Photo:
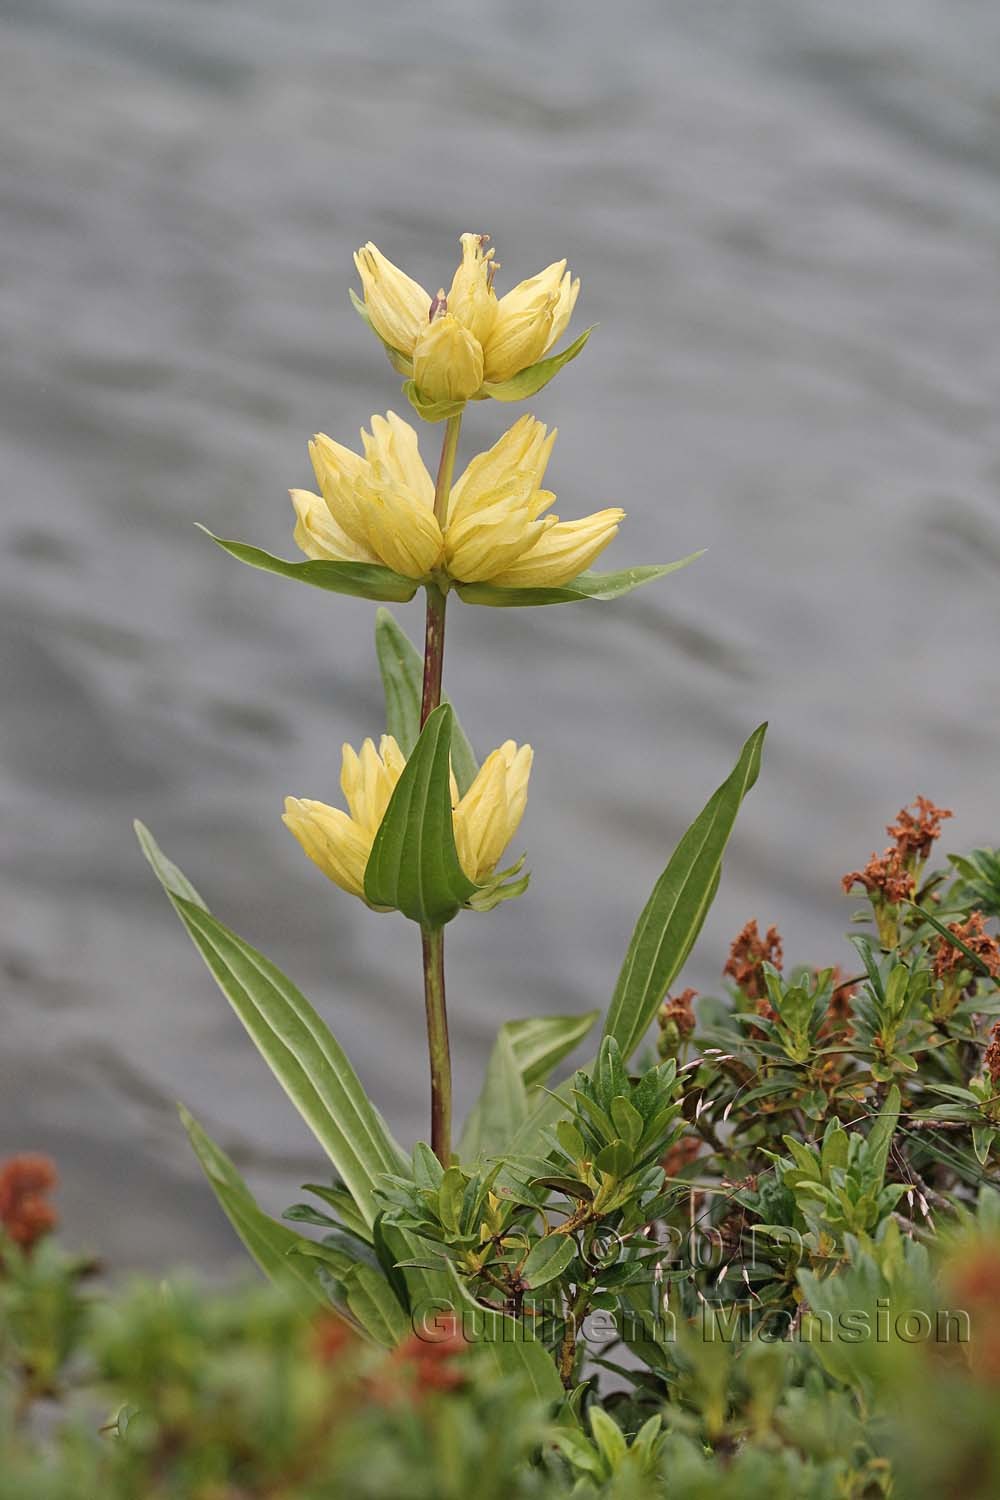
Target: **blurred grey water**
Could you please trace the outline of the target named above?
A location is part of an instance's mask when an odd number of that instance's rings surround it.
[[[844,959],[842,873],[879,844],[882,824],[918,790],[956,807],[951,844],[1000,840],[998,293],[1000,286],[1000,11],[986,0],[894,0],[877,7],[803,0],[625,0],[615,9],[560,0],[330,6],[317,0],[5,0],[0,55],[2,574],[0,1149],[49,1149],[60,1159],[66,1226],[120,1266],[229,1263],[234,1244],[187,1151],[173,1108],[182,1098],[241,1162],[268,1203],[279,1208],[319,1166],[309,1138],[190,949],[134,846],[130,819],[139,814],[222,915],[290,972],[329,1019],[400,1136],[421,1132],[426,1102],[416,938],[404,921],[370,915],[325,884],[278,822],[285,792],[336,800],[339,744],[381,730],[369,607],[242,570],[192,528],[195,520],[292,556],[286,488],[309,482],[305,441],[318,428],[348,442],[373,411],[402,407],[397,380],[348,303],[352,249],[369,237],[433,288],[449,276],[461,230],[492,232],[507,285],[565,254],[584,280],[575,329],[601,322],[585,355],[532,404],[561,433],[550,473],[566,516],[620,500],[630,516],[608,562],[662,561],[708,546],[698,565],[617,605],[528,613],[452,609],[446,681],[481,749],[512,735],[537,746],[525,838],[535,882],[525,902],[451,929],[450,984],[461,1100],[468,1103],[494,1027],[518,1013],[585,1009],[607,997],[633,920],[672,845],[761,717],[772,721],[764,774],[740,820],[718,902],[686,978],[703,989],[717,985],[726,943],[749,915],[780,925],[792,960]],[[491,442],[513,412],[477,406],[462,451]],[[398,611],[411,633],[421,629],[417,604]]]

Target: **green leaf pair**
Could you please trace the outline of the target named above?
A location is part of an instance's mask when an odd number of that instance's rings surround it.
[[[335,593],[382,602],[409,602],[423,582],[400,574],[383,565],[325,560],[288,561],[247,543],[220,538],[199,523],[195,524],[225,552],[251,567]],[[483,583],[453,583],[454,590],[465,603],[497,607],[523,607],[591,600],[603,601],[619,598],[646,583],[681,569],[704,554],[698,551],[668,565],[635,567],[604,574],[585,571],[566,584],[556,587],[506,587]]]
[[[423,673],[423,660],[390,613],[382,608],[376,616],[376,648],[385,696],[387,729],[407,757],[407,765],[390,801],[366,869],[366,899],[374,906],[399,910],[431,931],[451,920],[463,906],[486,912],[501,902],[523,894],[530,876],[519,876],[524,858],[477,886],[464,875],[455,850],[449,767],[461,796],[467,792],[479,770],[476,756],[446,697],[420,730]]]
[[[455,846],[450,785],[450,755],[454,718],[450,705],[442,704],[429,716],[395,788],[374,842],[365,873],[365,896],[371,905],[398,910],[430,932],[451,920],[479,889],[463,872]]]

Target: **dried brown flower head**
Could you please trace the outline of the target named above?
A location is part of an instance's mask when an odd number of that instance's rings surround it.
[[[991,1032],[991,1040],[984,1053],[983,1062],[994,1089],[1000,1092],[1000,1021],[996,1021],[993,1026]]]
[[[693,1032],[696,1022],[692,1003],[699,993],[692,988],[687,988],[678,996],[668,996],[661,1006],[658,1015],[659,1026],[663,1029],[673,1023],[681,1037],[687,1037]]]
[[[783,950],[782,941],[776,927],[770,927],[762,939],[756,919],[747,922],[732,944],[729,957],[723,971],[724,975],[731,977],[748,1000],[758,1003],[762,1002],[769,1009],[763,964],[769,961],[779,972],[783,965]]]
[[[959,922],[948,924],[948,930],[979,958],[994,978],[1000,977],[1000,944],[997,939],[985,931],[985,917],[982,912],[972,911],[965,923]],[[942,936],[937,939],[933,967],[934,977],[943,980],[951,979],[958,973],[969,968],[970,960],[961,950]]]
[[[862,885],[877,907],[882,905],[895,906],[914,897],[916,886],[916,877],[941,831],[941,821],[952,816],[951,811],[937,806],[927,798],[919,795],[913,803],[899,810],[896,822],[887,826],[886,831],[894,842],[879,855],[872,853],[865,868],[847,873],[842,879],[843,889],[848,892],[856,885]]]
[[[888,849],[881,855],[872,854],[863,870],[857,870],[844,875],[841,880],[844,890],[849,893],[855,884],[861,884],[869,895],[893,905],[911,898],[916,890],[913,874],[905,866],[899,850],[894,847]]]
[[[928,857],[932,846],[941,833],[941,821],[953,816],[953,811],[938,807],[924,796],[918,796],[912,804],[901,809],[894,824],[887,825],[886,831],[895,842],[897,850],[903,859],[910,857],[921,863]]]
[[[0,1166],[0,1225],[10,1239],[26,1251],[30,1251],[39,1240],[56,1226],[58,1216],[46,1197],[57,1183],[57,1173],[54,1164],[48,1157],[34,1154],[22,1154],[10,1158]]]

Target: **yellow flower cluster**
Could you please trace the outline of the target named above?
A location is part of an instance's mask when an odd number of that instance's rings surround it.
[[[580,288],[560,260],[498,299],[493,285],[497,264],[487,236],[464,234],[461,260],[448,289],[431,296],[369,242],[354,256],[365,298],[356,304],[383,343],[395,368],[411,380],[406,393],[421,416],[449,419],[437,485],[421,458],[416,431],[393,412],[373,417],[357,453],[321,433],[308,446],[319,493],[293,489],[296,544],[309,559],[344,564],[376,565],[428,586],[428,599],[442,600],[451,584],[487,584],[512,589],[559,587],[586,570],[617,532],[625,512],[614,506],[576,520],[562,521],[551,510],[556,495],[542,486],[556,434],[530,415],[522,416],[489,450],[476,455],[455,482],[451,483],[461,408],[472,397],[510,400],[535,390],[582,345],[582,338],[548,366],[533,370],[565,331]],[[348,811],[310,800],[287,798],[284,819],[308,856],[341,888],[365,900],[365,875],[373,844],[406,761],[394,737],[385,735],[378,749],[367,739],[359,753],[344,745],[341,783]],[[480,886],[492,875],[523,814],[533,751],[509,740],[489,756],[461,798],[452,776],[453,830],[460,865],[471,881]]]
[[[580,281],[571,277],[562,259],[497,298],[493,283],[497,264],[487,236],[468,233],[461,235],[462,259],[447,293],[442,287],[434,298],[369,242],[356,253],[355,262],[362,282],[365,312],[399,370],[411,374],[422,397],[431,402],[465,401],[484,392],[483,385],[502,384],[539,360],[549,351],[567,327],[579,293]]]
[[[349,893],[365,899],[364,878],[373,843],[406,760],[393,736],[383,735],[377,751],[371,739],[366,739],[358,755],[348,743],[343,746],[341,784],[349,812],[315,801],[287,797],[283,819],[309,857],[329,879]],[[460,797],[452,776],[453,827],[457,854],[466,876],[479,885],[492,873],[519,824],[525,808],[532,757],[532,748],[507,741],[487,757],[465,795]]]
[[[625,512],[616,506],[566,523],[548,512],[556,496],[541,486],[556,435],[529,414],[522,417],[488,451],[475,456],[451,489],[445,526],[439,525],[434,512],[434,482],[420,457],[416,432],[391,411],[372,420],[370,433],[362,430],[363,457],[320,433],[309,446],[320,495],[293,489],[291,496],[297,518],[294,541],[309,558],[383,564],[410,578],[423,579],[440,572],[459,582],[488,582],[512,587],[559,586],[585,570],[614,537]]]

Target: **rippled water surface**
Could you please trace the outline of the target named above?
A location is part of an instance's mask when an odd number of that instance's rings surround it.
[[[663,561],[707,546],[698,565],[617,605],[527,613],[452,609],[446,680],[481,748],[513,735],[538,747],[525,835],[535,879],[527,901],[451,929],[450,982],[462,1102],[468,1102],[495,1025],[517,1013],[584,1010],[608,995],[632,921],[673,843],[761,717],[773,723],[764,773],[740,820],[717,905],[687,976],[703,989],[717,984],[726,942],[749,915],[780,925],[791,959],[843,959],[841,875],[881,840],[881,824],[919,790],[955,807],[952,842],[1000,841],[998,294],[1000,290],[1000,11],[983,0],[895,0],[876,8],[801,0],[624,0],[615,10],[576,2],[335,6],[317,0],[10,0],[0,8],[2,582],[0,1148],[42,1147],[60,1158],[68,1229],[119,1264],[216,1263],[234,1250],[175,1123],[181,1098],[240,1160],[268,1203],[279,1207],[319,1165],[309,1138],[199,964],[135,849],[130,820],[140,814],[219,912],[291,973],[327,1016],[402,1137],[422,1130],[425,1088],[416,937],[405,922],[370,915],[324,884],[278,822],[285,792],[335,800],[340,742],[381,730],[370,608],[242,570],[193,530],[194,520],[291,555],[287,487],[307,483],[306,437],[319,428],[348,441],[372,412],[400,402],[398,382],[347,301],[353,247],[369,237],[433,288],[449,276],[460,230],[490,230],[510,283],[565,253],[584,280],[577,324],[601,323],[587,353],[533,404],[561,432],[550,474],[566,515],[621,501],[631,514],[609,562]],[[496,437],[511,412],[476,407],[462,452]],[[421,629],[417,604],[398,612],[413,634]]]

